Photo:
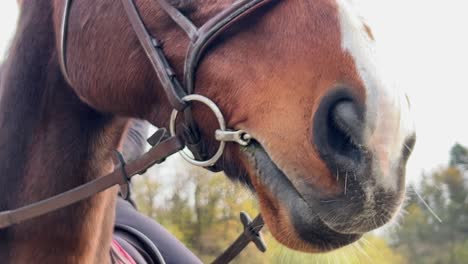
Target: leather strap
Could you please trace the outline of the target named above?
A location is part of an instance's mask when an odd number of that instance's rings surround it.
[[[267,4],[276,1],[274,0],[242,0],[234,3],[232,6],[218,14],[199,28],[197,41],[192,42],[188,49],[184,69],[184,81],[186,92],[189,94],[193,93],[194,89],[196,69],[197,69],[199,62],[205,50],[213,40],[227,29],[231,25],[261,7]]]
[[[187,103],[182,98],[187,95],[182,86],[176,77],[175,71],[172,68],[163,52],[161,43],[156,38],[151,36],[148,32],[135,5],[134,0],[122,0],[123,5],[127,14],[129,20],[140,42],[158,77],[164,89],[171,106],[179,111],[183,111],[187,107]]]
[[[260,232],[264,225],[264,221],[261,215],[259,215],[252,221],[246,212],[241,212],[241,220],[244,226],[244,232],[236,239],[234,243],[217,258],[211,264],[222,264],[229,263],[236,257],[252,242],[254,243],[261,252],[266,252],[267,249]]]
[[[126,165],[125,168],[121,167],[116,168],[113,172],[97,179],[66,192],[44,200],[22,207],[18,209],[0,212],[0,229],[8,227],[22,222],[54,211],[65,207],[90,197],[113,186],[118,185],[126,184],[128,179],[138,174],[142,173],[155,164],[163,162],[167,157],[183,149],[184,145],[178,137],[172,137],[165,141],[154,147],[138,159]]]
[[[180,28],[184,30],[186,34],[190,39],[191,41],[195,41],[197,39],[198,35],[198,28],[185,16],[176,8],[169,3],[165,0],[157,0],[158,3],[163,10],[170,16],[173,21],[177,23]]]
[[[62,16],[61,32],[60,53],[61,55],[59,59],[60,67],[65,80],[71,87],[72,84],[68,73],[67,62],[67,55],[66,51],[67,43],[68,21],[68,19],[72,3],[72,0],[65,0],[64,8]]]

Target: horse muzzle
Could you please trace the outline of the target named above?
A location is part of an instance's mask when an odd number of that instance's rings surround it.
[[[366,111],[374,111],[364,105],[348,89],[337,89],[326,95],[320,104],[314,119],[313,130],[316,149],[332,174],[336,177],[336,181],[342,191],[333,195],[317,195],[313,190],[314,186],[303,185],[299,190],[316,211],[320,218],[332,229],[338,232],[348,234],[365,233],[380,227],[389,222],[397,212],[403,201],[405,192],[405,167],[415,143],[415,134],[409,134],[403,142],[399,151],[392,155],[386,149],[386,144],[371,144],[369,138],[378,132],[381,138],[390,138],[400,134],[393,132],[398,129],[399,120],[389,120],[376,125],[368,120]],[[382,128],[377,126],[387,126],[389,131],[382,132]]]
[[[261,200],[268,200],[262,209],[270,212],[270,218],[287,218],[272,224],[272,219],[265,219],[272,225],[281,225],[279,233],[287,224],[302,242],[305,242],[312,247],[302,247],[299,243],[291,244],[280,235],[274,236],[286,245],[296,249],[307,251],[327,251],[347,245],[357,240],[364,234],[388,223],[397,213],[403,201],[405,192],[405,169],[407,161],[415,142],[415,137],[411,135],[407,137],[398,153],[392,156],[381,154],[382,146],[376,147],[370,144],[368,138],[376,128],[372,127],[366,119],[366,107],[346,89],[336,89],[323,97],[314,116],[312,136],[315,149],[329,171],[328,176],[312,171],[294,168],[285,161],[289,157],[280,157],[285,159],[278,164],[260,143],[255,142],[247,148],[246,153],[258,179],[255,186]],[[326,186],[321,180],[313,181],[309,179],[321,179],[321,177],[333,177]],[[384,139],[388,135],[381,135]],[[260,189],[267,189],[266,193]]]

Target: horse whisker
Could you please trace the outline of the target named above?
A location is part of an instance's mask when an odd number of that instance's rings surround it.
[[[424,205],[429,211],[436,219],[438,221],[441,223],[443,223],[442,219],[440,218],[430,206],[419,193],[413,186],[413,190],[414,192],[422,202]]]
[[[345,180],[344,193],[346,196],[347,192],[347,185],[348,177],[348,173],[346,170]]]
[[[410,152],[414,151],[413,150],[413,148],[409,147],[405,142],[404,147]]]
[[[324,203],[328,203],[339,202],[339,200],[322,200],[319,202]]]

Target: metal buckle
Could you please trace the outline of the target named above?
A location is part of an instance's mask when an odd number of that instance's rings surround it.
[[[196,101],[205,104],[213,112],[217,119],[220,129],[216,130],[215,139],[220,142],[218,149],[214,155],[209,159],[205,161],[199,161],[194,159],[190,155],[183,151],[179,152],[182,157],[188,162],[196,166],[205,167],[209,167],[214,165],[221,157],[223,153],[225,148],[226,142],[234,142],[239,144],[243,146],[247,146],[249,144],[252,137],[246,132],[242,130],[234,131],[227,130],[225,120],[221,111],[217,105],[212,101],[208,98],[204,96],[196,94],[192,94],[182,97],[183,101],[189,102]],[[175,125],[178,113],[180,113],[175,109],[171,112],[170,123],[170,130],[171,136],[175,136],[176,132]]]

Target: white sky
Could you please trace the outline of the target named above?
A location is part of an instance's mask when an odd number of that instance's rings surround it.
[[[418,137],[416,148],[408,166],[408,176],[410,180],[418,179],[422,170],[428,171],[439,165],[448,161],[448,153],[452,145],[457,142],[468,146],[468,87],[466,77],[468,77],[468,36],[467,32],[468,20],[466,13],[468,9],[468,1],[464,0],[386,0],[354,0],[359,3],[376,36],[380,50],[385,59],[390,65],[396,77],[398,85],[407,90],[412,102]]]
[[[468,91],[467,87],[468,67],[468,17],[465,13],[468,9],[468,0],[391,0],[350,0],[359,5],[376,36],[380,51],[394,73],[397,84],[407,90],[413,105],[414,117],[416,121],[418,138],[416,149],[410,161],[408,169],[408,179],[413,180],[418,178],[422,170],[428,171],[447,161],[449,148],[457,141],[468,146]],[[1,0],[0,5],[0,54],[4,53],[13,33],[18,11],[14,0]]]

